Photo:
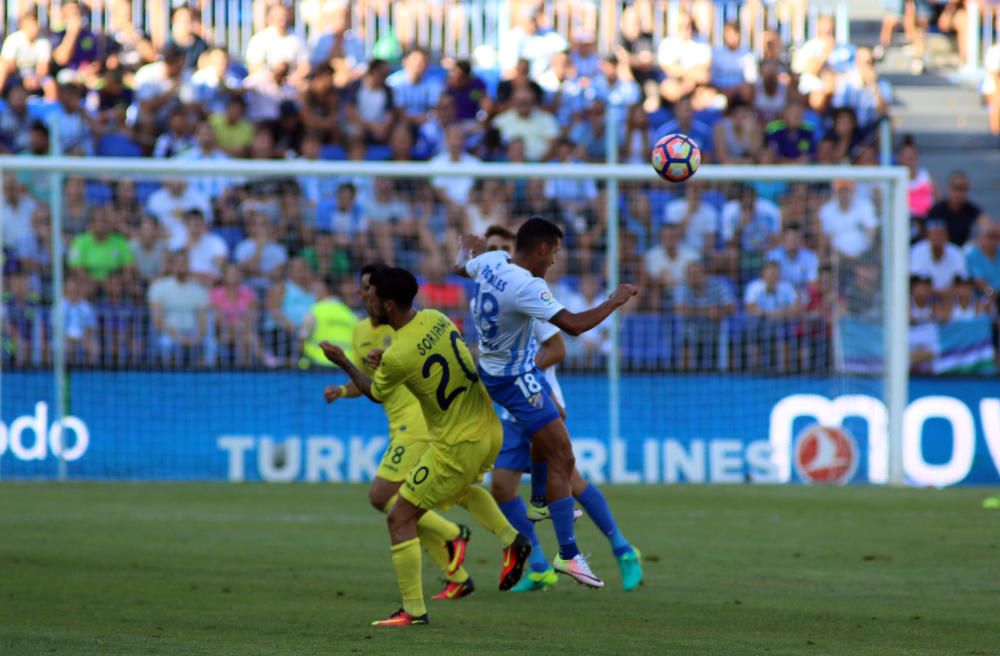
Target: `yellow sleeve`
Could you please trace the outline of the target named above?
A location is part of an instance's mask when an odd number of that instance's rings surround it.
[[[354,326],[352,333],[352,339],[351,360],[356,367],[362,371],[368,370],[364,363],[363,354],[361,354],[360,344],[363,340],[363,323],[359,323]]]
[[[380,365],[375,371],[371,386],[372,397],[377,401],[382,402],[399,386],[405,382],[407,375],[407,371],[405,367],[394,358],[383,355]]]

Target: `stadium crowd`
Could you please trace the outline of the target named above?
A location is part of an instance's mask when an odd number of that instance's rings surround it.
[[[879,78],[872,49],[837,43],[833,18],[821,17],[812,36],[789,52],[776,32],[766,32],[756,52],[742,46],[740,24],[725,23],[720,47],[712,48],[687,14],[678,17],[673,35],[657,44],[638,13],[624,11],[617,47],[601,54],[592,35],[581,31],[570,41],[548,27],[540,10],[522,11],[501,44],[496,70],[485,70],[414,47],[396,59],[376,57],[351,30],[347,5],[335,4],[327,30],[307,44],[291,30],[292,10],[274,3],[239,61],[205,40],[196,8],[175,6],[168,39],[159,49],[133,22],[128,0],[113,2],[106,31],[88,24],[86,6],[66,0],[44,33],[34,8],[24,10],[0,51],[0,147],[5,153],[170,158],[185,160],[259,159],[426,161],[445,167],[474,162],[605,162],[607,124],[619,130],[619,161],[647,163],[651,144],[670,132],[685,132],[702,145],[703,161],[733,164],[878,163],[876,130],[892,103],[891,85]],[[374,259],[410,268],[421,275],[421,302],[466,318],[469,289],[448,274],[461,237],[541,215],[562,225],[567,236],[559,272],[551,282],[566,305],[583,307],[601,295],[607,231],[606,192],[601,181],[345,178],[236,179],[220,176],[156,181],[69,177],[63,182],[63,235],[50,231],[50,175],[18,173],[2,177],[3,359],[17,366],[42,366],[51,360],[50,298],[53,242],[67,264],[65,329],[71,362],[91,366],[291,366],[321,362],[319,339],[348,342],[356,301],[352,273]],[[707,185],[695,181],[682,186],[624,184],[620,212],[622,277],[644,288],[624,319],[625,366],[636,368],[764,367],[811,371],[832,367],[831,328],[838,315],[878,317],[880,188],[854,183]],[[913,142],[904,138],[895,156],[912,171],[909,198],[913,224],[914,307],[934,306],[923,320],[946,321],[972,313],[997,314],[993,289],[1000,286],[999,228],[968,200],[968,179],[955,173],[945,194],[938,194]],[[600,331],[574,343],[570,359],[578,365],[599,365],[608,348]],[[916,291],[927,277],[930,291]]]

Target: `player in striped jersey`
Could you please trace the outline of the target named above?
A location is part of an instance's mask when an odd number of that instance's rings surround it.
[[[491,491],[511,524],[531,540],[530,570],[511,591],[527,591],[544,590],[557,583],[556,573],[547,561],[531,520],[548,518],[545,505],[545,490],[547,482],[547,467],[544,461],[533,456],[531,444],[521,425],[505,410],[500,416],[504,431],[503,446],[494,466]],[[635,589],[642,581],[641,554],[623,536],[602,493],[574,470],[571,482],[573,494],[609,541],[622,575],[623,588],[627,591]],[[556,374],[556,367],[566,356],[566,346],[560,330],[555,325],[535,319],[533,328],[534,336],[540,346],[534,362],[543,373],[550,387],[551,396],[564,416],[566,404]],[[486,232],[485,251],[501,250],[509,253],[513,250],[514,235],[502,227],[493,226]],[[517,489],[523,472],[531,470],[532,507],[535,517],[526,508]]]
[[[470,238],[460,254],[455,273],[475,279],[473,313],[480,335],[479,374],[491,397],[516,419],[547,461],[548,471],[547,500],[560,548],[552,568],[592,587],[603,587],[603,581],[595,575],[576,545],[574,526],[574,502],[570,492],[575,462],[567,430],[544,376],[536,366],[537,343],[533,335],[533,319],[547,320],[571,335],[578,335],[595,327],[637,293],[637,288],[628,284],[620,285],[604,303],[581,313],[570,312],[554,299],[543,277],[554,263],[563,237],[562,229],[548,221],[535,217],[523,223],[516,236],[514,253],[488,252],[470,259],[470,250],[482,248],[482,238]]]

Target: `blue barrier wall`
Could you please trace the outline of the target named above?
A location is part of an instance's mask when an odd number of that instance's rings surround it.
[[[343,400],[329,407],[321,401],[321,389],[332,377],[313,373],[236,373],[72,372],[68,383],[71,417],[62,431],[52,423],[52,374],[32,372],[4,372],[0,432],[0,478],[54,478],[57,472],[57,451],[63,443],[71,479],[369,481],[386,444],[386,426],[379,407],[363,399]],[[607,439],[607,380],[601,375],[566,375],[561,379],[569,405],[569,424],[581,470],[593,480],[629,483],[692,482],[799,482],[806,474],[794,455],[805,429],[819,420],[824,426],[843,424],[856,443],[845,464],[849,483],[885,481],[885,424],[879,383],[870,379],[825,379],[703,375],[650,375],[625,377],[622,382],[622,440]],[[912,381],[904,461],[909,482],[920,485],[995,484],[1000,481],[1000,385],[985,379],[930,379]]]

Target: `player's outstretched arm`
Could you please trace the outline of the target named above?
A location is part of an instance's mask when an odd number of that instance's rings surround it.
[[[358,391],[366,396],[374,402],[379,403],[373,396],[371,390],[371,379],[357,368],[346,355],[341,348],[327,341],[322,341],[320,346],[328,360],[339,367],[347,373],[353,383],[356,387]]]
[[[559,312],[548,321],[568,334],[573,336],[577,336],[596,327],[616,310],[621,307],[630,299],[638,293],[637,287],[631,284],[625,283],[617,287],[607,300],[595,307],[579,313],[574,313],[564,309]]]
[[[454,269],[454,274],[467,278],[471,277],[466,268],[467,263],[483,251],[485,240],[477,235],[464,235],[463,241],[456,258],[456,263]]]
[[[330,404],[339,399],[344,398],[356,398],[362,395],[352,380],[349,380],[346,384],[338,385],[328,385],[324,387],[323,394],[326,403]]]

